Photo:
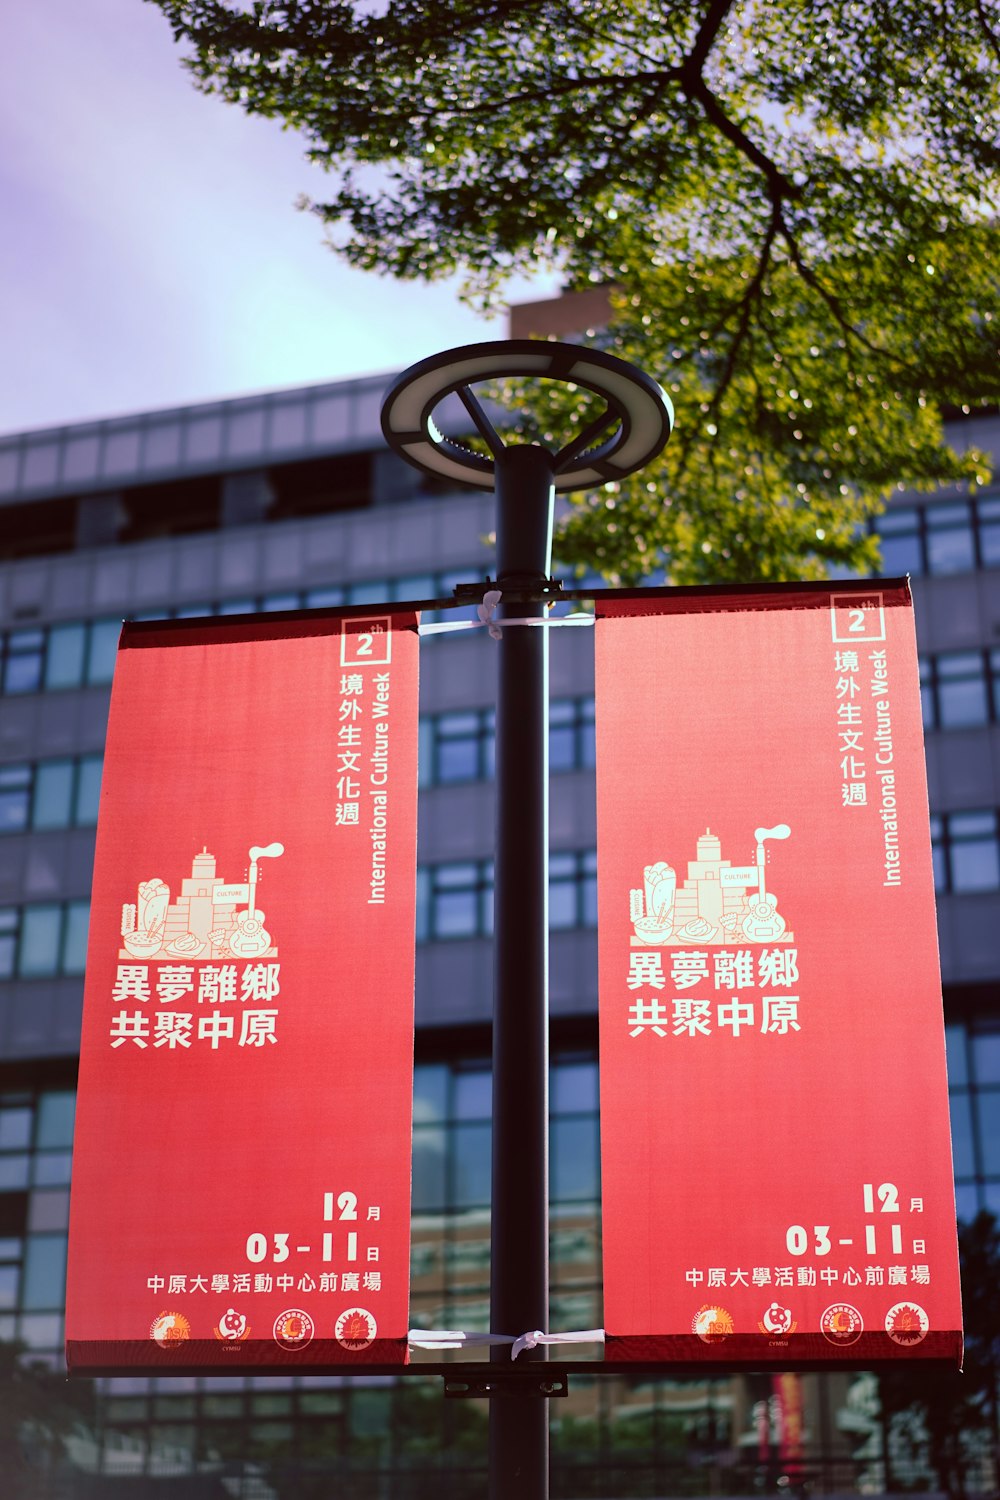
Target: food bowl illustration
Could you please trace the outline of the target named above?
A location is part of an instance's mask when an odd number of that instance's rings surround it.
[[[123,946],[133,957],[149,957],[158,952],[161,946],[162,938],[162,927],[147,931],[131,931],[122,935]]]
[[[662,916],[649,916],[638,918],[633,924],[636,935],[643,941],[649,943],[659,943],[669,936],[672,930],[672,911],[668,912]]]

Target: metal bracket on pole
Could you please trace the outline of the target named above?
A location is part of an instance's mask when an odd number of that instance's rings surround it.
[[[457,584],[453,590],[453,596],[460,603],[479,604],[487,592],[500,589],[506,602],[523,603],[537,602],[554,603],[563,595],[563,583],[561,579],[547,578],[540,582],[531,575],[521,578],[516,575],[505,576],[502,584],[489,578],[482,581]]]
[[[469,1371],[456,1369],[455,1374],[443,1376],[444,1396],[449,1399],[498,1398],[533,1398],[550,1399],[568,1396],[569,1382],[567,1373],[554,1373],[551,1367],[540,1368],[530,1366],[520,1369],[500,1370],[494,1365],[485,1370]]]

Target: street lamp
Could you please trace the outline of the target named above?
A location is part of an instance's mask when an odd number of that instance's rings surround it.
[[[548,1329],[548,658],[546,629],[503,624],[503,619],[541,620],[555,591],[550,573],[554,495],[616,481],[642,467],[662,450],[671,432],[673,406],[658,384],[636,368],[604,352],[556,342],[518,340],[465,346],[430,357],[404,371],[389,387],[382,409],[382,431],[393,450],[426,473],[496,493],[497,587],[502,595],[496,739],[496,815],[493,1050],[493,1141],[491,1243],[491,1331],[508,1334]],[[559,449],[505,442],[472,389],[473,384],[517,377],[554,380],[589,391],[603,402],[601,413]],[[501,1394],[490,1409],[490,1476],[492,1500],[543,1500],[548,1492],[548,1427],[545,1401]],[[453,392],[458,395],[490,457],[444,435],[433,419],[436,408]],[[545,1359],[541,1347],[526,1357]]]

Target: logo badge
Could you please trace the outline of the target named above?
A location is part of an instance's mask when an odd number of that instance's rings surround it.
[[[230,1345],[235,1345],[245,1340],[249,1337],[251,1330],[245,1315],[241,1314],[230,1308],[220,1320],[219,1324],[213,1329],[214,1334],[217,1339]]]
[[[710,1344],[722,1342],[726,1337],[734,1332],[734,1322],[731,1314],[723,1307],[712,1305],[703,1305],[696,1314],[692,1322],[692,1330],[704,1342]]]
[[[929,1319],[923,1308],[915,1303],[896,1303],[889,1309],[885,1319],[885,1329],[890,1338],[899,1345],[905,1347],[912,1347],[922,1342],[929,1330]]]
[[[151,1325],[150,1336],[162,1349],[175,1349],[181,1342],[190,1338],[190,1325],[184,1314],[167,1312],[158,1316]]]
[[[836,1303],[827,1308],[823,1313],[820,1320],[820,1329],[827,1341],[837,1346],[846,1347],[856,1342],[861,1336],[864,1326],[861,1314],[852,1304]]]
[[[300,1309],[290,1309],[281,1313],[275,1320],[273,1328],[273,1337],[281,1348],[291,1351],[297,1351],[306,1347],[311,1341],[315,1332],[313,1320],[308,1313]]]
[[[342,1313],[336,1322],[334,1331],[337,1341],[346,1349],[356,1352],[368,1347],[375,1339],[377,1331],[376,1319],[364,1308],[351,1308]]]
[[[777,1303],[773,1302],[765,1311],[758,1325],[761,1332],[775,1337],[782,1337],[793,1333],[797,1327],[797,1322],[793,1319],[791,1310]]]

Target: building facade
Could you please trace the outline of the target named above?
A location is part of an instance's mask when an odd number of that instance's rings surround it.
[[[93,845],[109,690],[120,620],[441,597],[491,572],[492,496],[451,490],[416,473],[386,450],[378,426],[383,380],[365,379],[0,438],[0,1336],[59,1373],[74,1096]],[[411,1324],[471,1329],[488,1327],[494,646],[483,630],[425,637],[421,662],[420,796]],[[880,522],[886,574],[912,574],[918,625],[948,1041],[959,1218],[1000,1204],[1000,488],[968,496],[898,497]],[[87,1497],[143,1493],[143,1481],[186,1495],[473,1496],[486,1493],[484,1403],[443,1401],[437,1380],[387,1377],[121,1378],[98,1381],[87,1416],[32,1471],[42,1493]],[[786,1479],[780,1429],[801,1402],[804,1477],[817,1492],[878,1492],[898,1481],[935,1487],[920,1448],[904,1453],[882,1421],[874,1375],[807,1377],[792,1388],[771,1377],[672,1380],[572,1377],[570,1397],[553,1411],[553,1495],[747,1494]],[[567,1330],[601,1326],[592,639],[588,631],[551,632],[552,1327]],[[967,1486],[982,1493],[998,1483],[988,1441],[970,1458]],[[969,419],[963,434],[993,451],[1000,447],[1000,419]]]

